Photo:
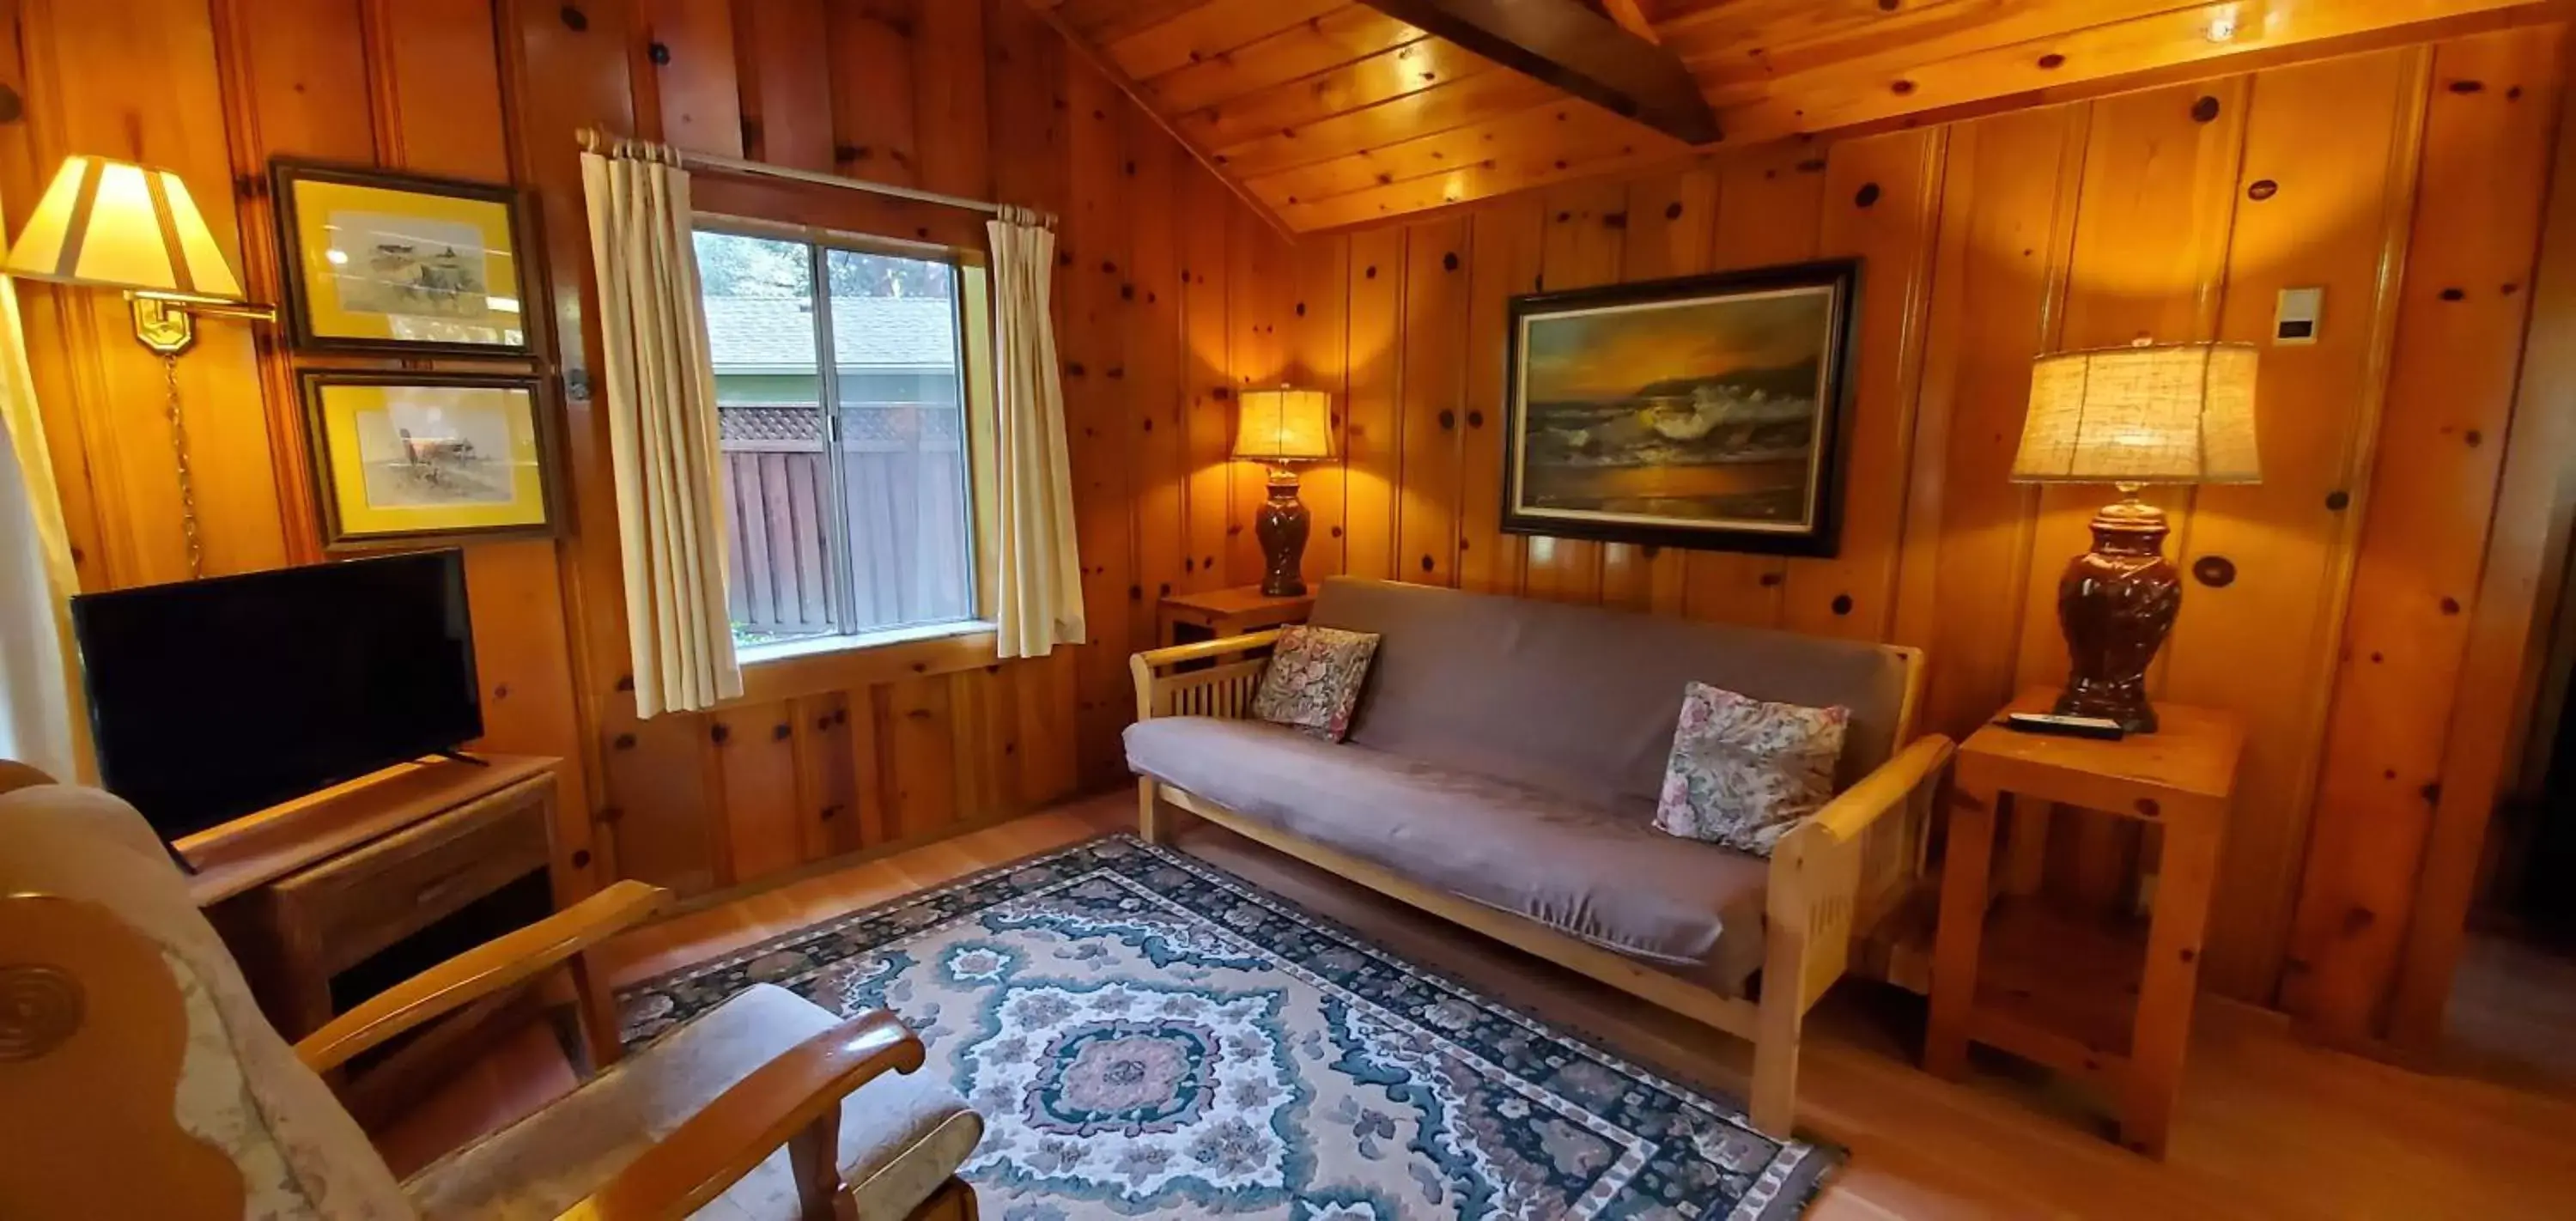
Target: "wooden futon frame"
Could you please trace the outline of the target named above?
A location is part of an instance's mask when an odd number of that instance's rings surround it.
[[[1766,907],[1766,951],[1756,1000],[1721,994],[1664,970],[1582,941],[1527,918],[1426,887],[1381,866],[1312,842],[1151,777],[1139,778],[1139,834],[1151,843],[1167,839],[1174,809],[1208,821],[1325,870],[1755,1044],[1750,1115],[1757,1128],[1784,1138],[1792,1129],[1801,1026],[1807,1012],[1847,968],[1853,942],[1900,906],[1922,868],[1934,791],[1954,748],[1945,736],[1914,737],[1925,676],[1920,650],[1896,649],[1905,658],[1905,685],[1895,740],[1903,744],[1888,761],[1835,796],[1818,814],[1779,841],[1770,860]],[[1269,653],[1281,633],[1274,630],[1138,653],[1131,658],[1139,720],[1182,716],[1247,717]]]

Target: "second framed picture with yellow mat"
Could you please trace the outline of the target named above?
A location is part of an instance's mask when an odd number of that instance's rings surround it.
[[[551,535],[553,529],[545,382],[532,376],[307,370],[301,375],[314,484],[322,512],[326,548],[335,551]]]
[[[529,356],[517,194],[510,187],[279,159],[271,168],[293,340],[296,349],[420,356]]]

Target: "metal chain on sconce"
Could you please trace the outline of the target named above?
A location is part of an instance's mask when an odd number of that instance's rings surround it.
[[[170,423],[181,509],[183,534],[190,577],[194,579],[203,577],[203,561],[184,422],[182,417],[177,352],[163,355],[166,391],[165,405]]]

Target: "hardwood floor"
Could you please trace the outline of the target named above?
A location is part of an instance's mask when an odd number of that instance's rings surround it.
[[[2479,931],[2465,944],[2448,1011],[2444,1067],[2494,1081],[2547,1092],[2576,1102],[2576,948],[2546,945],[2514,936]]]
[[[2429,1076],[2296,1041],[2279,1015],[2205,998],[2167,1160],[2153,1163],[2098,1137],[2098,1121],[2045,1077],[1997,1056],[1965,1086],[1943,1083],[1914,1068],[1923,1012],[1920,997],[1850,980],[1817,1011],[1800,1082],[1802,1129],[1850,1148],[1851,1160],[1808,1215],[1821,1221],[1885,1218],[2562,1218],[2576,1193],[2576,1103],[2467,1078]],[[1750,1063],[1749,1046],[1368,893],[1214,827],[1194,827],[1178,840],[1183,849],[1568,1028],[1587,1032],[1642,1062],[1741,1097]],[[679,916],[636,933],[618,945],[617,979],[633,981],[842,913],[1130,824],[1133,796],[1122,791]],[[534,1026],[494,1048],[485,1062],[378,1137],[399,1173],[545,1102],[574,1081],[550,1031]]]

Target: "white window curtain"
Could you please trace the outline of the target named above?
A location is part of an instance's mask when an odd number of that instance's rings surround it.
[[[64,780],[92,778],[79,673],[71,643],[68,601],[78,581],[29,370],[13,281],[0,276],[0,534],[0,758],[16,759]]]
[[[727,612],[726,547],[716,394],[693,246],[689,178],[664,149],[622,141],[583,155],[584,182],[602,316],[602,376],[609,418],[634,690],[639,717],[706,708],[744,690]]]
[[[1063,404],[1050,307],[1056,236],[1032,211],[1006,206],[999,219],[988,223],[996,306],[999,508],[995,621],[1001,658],[1046,656],[1058,643],[1081,643],[1087,638]]]

